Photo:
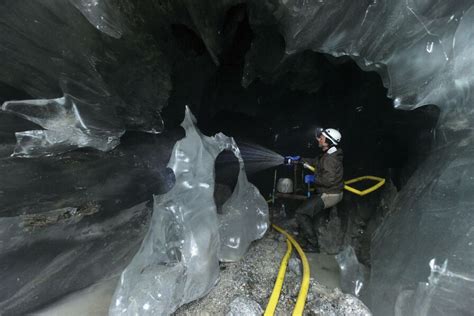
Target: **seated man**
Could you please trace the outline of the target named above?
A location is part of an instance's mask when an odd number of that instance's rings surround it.
[[[309,159],[303,158],[304,162],[316,167],[315,178],[316,195],[312,197],[296,210],[296,218],[300,230],[302,246],[307,252],[319,252],[319,248],[316,230],[319,220],[323,216],[323,211],[337,204],[342,200],[344,184],[343,181],[343,155],[342,150],[336,147],[339,143],[342,137],[339,131],[331,128],[326,129],[316,129],[316,138],[318,145],[324,153],[316,159]]]

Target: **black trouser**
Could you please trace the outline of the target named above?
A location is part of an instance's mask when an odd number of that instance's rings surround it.
[[[321,195],[316,195],[303,203],[295,212],[295,217],[300,229],[300,233],[313,245],[317,245],[318,242],[317,237],[316,230],[321,217],[325,215],[325,206],[323,200],[321,199]]]

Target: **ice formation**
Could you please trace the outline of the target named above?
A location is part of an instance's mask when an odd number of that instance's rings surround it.
[[[0,187],[0,275],[2,286],[0,293],[0,315],[23,315],[31,313],[69,293],[80,290],[106,278],[119,275],[130,261],[140,246],[148,227],[152,207],[146,203],[152,195],[168,192],[174,182],[174,176],[166,166],[175,142],[182,137],[183,132],[178,130],[174,133],[154,134],[143,134],[140,138],[124,139],[119,147],[110,152],[94,151],[87,152],[73,151],[61,155],[28,159],[0,159],[1,180]]]
[[[473,231],[474,215],[471,210],[474,204],[473,183],[474,175],[473,161],[474,156],[472,136],[462,137],[446,134],[447,140],[441,141],[434,152],[414,174],[397,198],[391,214],[373,237],[371,253],[372,259],[370,288],[371,302],[371,310],[377,315],[394,314],[396,310],[404,310],[405,315],[426,315],[441,314],[461,315],[470,313],[474,288],[472,267],[474,263],[474,236]],[[443,269],[435,269],[435,262],[447,262]],[[423,312],[419,313],[421,306],[417,302],[423,302]],[[430,278],[430,265],[433,273]]]
[[[75,6],[87,19],[94,26],[100,31],[114,38],[120,38],[124,31],[124,27],[121,15],[118,9],[108,0],[103,0],[99,1],[95,0],[69,0],[69,2]]]
[[[268,77],[279,73],[279,68],[284,67],[292,54],[308,49],[337,56],[349,55],[365,70],[375,70],[380,74],[388,91],[389,96],[393,98],[395,106],[406,109],[412,109],[424,104],[435,104],[447,111],[470,111],[470,92],[474,84],[474,80],[467,69],[471,69],[473,65],[474,48],[471,44],[473,39],[474,9],[471,1],[367,1],[363,3],[349,0],[339,1],[318,1],[278,0],[253,3],[251,12],[256,30],[275,25],[274,32],[279,32],[284,36],[285,51],[280,53],[274,43],[275,36],[257,36],[257,41],[253,43],[252,50],[247,56],[247,64],[243,81],[246,85],[256,77]],[[271,68],[259,66],[270,58],[274,58],[274,63]],[[269,52],[268,47],[274,47],[275,52]]]
[[[113,149],[119,142],[124,131],[118,127],[110,126],[106,128],[107,123],[101,123],[98,115],[84,118],[82,112],[92,112],[97,111],[90,105],[74,98],[68,95],[61,98],[49,100],[11,101],[3,103],[1,110],[14,113],[46,129],[21,132],[16,132],[17,144],[13,156],[21,156],[32,157],[59,153],[78,148],[87,147],[91,147],[103,151],[107,151]],[[100,126],[98,130],[95,126]]]
[[[31,306],[39,306],[69,291],[83,288],[104,278],[112,277],[123,268],[123,263],[129,261],[144,234],[144,227],[150,210],[146,207],[145,202],[112,215],[97,224],[97,218],[102,211],[95,204],[80,208],[68,207],[38,214],[32,214],[0,218],[0,249],[2,288],[0,295],[0,311],[2,315],[23,315],[31,312]],[[100,268],[104,265],[108,268],[104,271]]]
[[[221,134],[211,137],[201,134],[195,125],[195,118],[187,107],[185,117],[182,124],[187,136],[176,143],[168,166],[174,171],[176,182],[174,187],[164,195],[156,195],[154,201],[154,210],[149,230],[139,251],[122,274],[110,307],[110,315],[155,315],[170,314],[180,306],[207,294],[217,282],[219,273],[219,257],[224,260],[237,260],[245,252],[251,241],[262,236],[268,227],[268,209],[263,198],[252,184],[247,182],[243,170],[243,162],[233,139]],[[222,215],[220,227],[213,195],[214,191],[214,162],[218,154],[225,149],[234,151],[241,163],[241,170],[237,187],[231,198],[225,204],[226,212]]]
[[[341,273],[341,289],[344,293],[348,293],[353,295],[359,297],[364,286],[366,282],[366,274],[367,272],[364,266],[360,264],[358,260],[354,250],[351,246],[347,246],[344,250],[339,253],[335,258],[338,263]]]
[[[235,154],[239,161],[240,167],[236,188],[230,198],[223,204],[221,212],[218,216],[219,218],[220,248],[218,254],[219,260],[224,262],[240,260],[246,252],[251,242],[262,237],[268,228],[269,221],[268,214],[268,205],[255,186],[248,182],[241,154],[233,139],[225,140],[230,143],[228,146]]]
[[[464,306],[473,306],[474,302],[474,298],[470,294],[474,289],[474,279],[461,274],[454,273],[448,269],[448,263],[447,259],[440,267],[436,263],[434,258],[429,263],[431,272],[427,282],[420,282],[415,289],[409,289],[399,292],[395,306],[395,313],[398,315],[430,315],[434,314],[447,315],[456,315],[463,314],[465,310]],[[452,300],[454,299],[453,293],[462,294],[461,297],[456,296],[456,298],[465,300],[464,304],[454,305]]]
[[[218,1],[109,1],[105,0],[35,1],[3,0],[0,4],[0,82],[24,92],[33,99],[59,99],[67,95],[90,104],[94,111],[88,115],[78,110],[84,123],[94,121],[93,129],[66,130],[54,122],[41,121],[53,127],[33,134],[27,133],[20,143],[36,146],[17,147],[17,153],[50,154],[85,145],[105,149],[109,133],[113,132],[112,145],[119,134],[115,131],[134,130],[156,132],[164,128],[159,111],[166,105],[171,89],[171,67],[183,54],[174,43],[170,25],[184,25],[200,37],[215,63],[219,63],[219,54],[227,40],[223,31],[226,14],[233,5],[246,3],[250,26],[255,36],[247,56],[242,83],[247,86],[256,78],[271,81],[292,69],[290,87],[312,91],[317,88],[318,81],[302,86],[314,78],[305,71],[308,67],[300,52],[311,50],[337,56],[350,55],[364,70],[376,70],[381,76],[396,107],[412,109],[425,104],[435,104],[441,108],[441,117],[436,132],[437,146],[400,194],[393,211],[375,236],[372,255],[373,260],[370,289],[374,314],[392,315],[399,303],[405,308],[405,302],[418,302],[423,297],[425,311],[454,311],[469,313],[472,303],[467,299],[474,296],[469,281],[474,278],[473,272],[472,197],[473,126],[474,7],[471,0],[331,1],[280,0]],[[25,162],[2,161],[2,177],[20,192],[30,187],[13,179],[10,169],[28,170],[35,174],[36,167]],[[418,284],[429,282],[429,264],[433,258],[438,262],[447,262],[446,274],[442,274],[437,283],[432,282],[423,293],[417,290]],[[37,193],[37,209],[55,210],[73,206],[50,207],[57,192],[47,194]],[[7,203],[13,200],[12,188],[1,189],[1,199]],[[32,206],[25,201],[8,204],[8,212],[20,205],[21,211]],[[95,113],[109,113],[96,120]],[[34,190],[43,192],[40,181]],[[66,113],[62,119],[75,118]],[[34,118],[33,113],[23,113]]]
[[[70,1],[22,2],[7,0],[0,3],[0,35],[2,39],[0,45],[0,82],[23,91],[31,97],[31,108],[35,105],[39,108],[43,102],[34,99],[60,99],[64,96],[66,104],[72,99],[77,105],[83,122],[94,121],[92,130],[84,136],[71,132],[65,137],[52,131],[29,133],[28,139],[36,138],[35,145],[45,144],[50,151],[57,148],[64,148],[65,141],[71,143],[71,148],[89,138],[90,146],[103,148],[109,140],[109,136],[117,137],[117,130],[137,130],[155,133],[163,130],[163,124],[159,110],[166,104],[171,87],[169,75],[169,65],[160,50],[150,38],[134,33],[127,32],[133,23],[129,21],[117,7],[109,1]],[[95,27],[103,31],[104,35],[97,31]],[[110,144],[117,143],[113,139]],[[127,7],[124,2],[122,9]],[[120,40],[114,39],[120,36]]]
[[[474,7],[471,1],[350,1],[314,1],[282,0],[254,2],[250,14],[257,35],[248,54],[242,83],[247,85],[255,78],[273,80],[285,73],[288,64],[294,62],[293,57],[307,49],[336,56],[351,56],[363,70],[376,70],[380,75],[396,108],[411,109],[427,104],[436,104],[441,110],[436,136],[436,144],[431,154],[400,193],[393,210],[373,238],[371,254],[372,262],[368,304],[375,315],[393,315],[402,307],[397,307],[400,302],[424,302],[421,315],[442,314],[470,314],[474,290],[472,286],[474,257],[472,249],[474,243],[472,207],[473,201],[472,163],[474,159],[472,127],[474,123],[473,111],[474,99],[474,77],[472,73],[474,62]],[[442,282],[430,286],[424,291],[417,290],[417,283],[427,283],[429,274],[428,264],[433,258],[442,262],[448,258],[450,277],[441,277]],[[404,315],[420,315],[415,304],[403,304]],[[285,40],[281,46],[276,42],[280,33]]]

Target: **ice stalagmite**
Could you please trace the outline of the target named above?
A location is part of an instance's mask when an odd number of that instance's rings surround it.
[[[239,258],[253,239],[261,237],[268,226],[268,210],[264,204],[263,198],[241,173],[237,189],[227,204],[227,213],[222,217],[221,235],[213,196],[214,190],[214,163],[217,156],[223,149],[232,149],[235,154],[239,153],[233,139],[221,134],[211,138],[201,134],[195,125],[195,118],[187,107],[185,118],[182,125],[186,132],[186,137],[176,143],[168,167],[173,170],[176,180],[175,186],[166,194],[155,196],[154,203],[154,211],[150,227],[140,249],[132,261],[122,274],[110,307],[110,315],[155,315],[170,314],[180,306],[207,294],[218,280],[219,270],[219,253],[227,259]],[[256,200],[253,213],[245,201]],[[230,244],[238,239],[242,242]],[[234,228],[229,230],[228,224]],[[254,228],[247,227],[250,223]]]

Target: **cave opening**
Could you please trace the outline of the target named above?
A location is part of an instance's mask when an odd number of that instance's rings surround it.
[[[180,121],[181,113],[176,103],[188,104],[196,115],[199,127],[207,136],[220,132],[234,137],[238,143],[254,143],[284,155],[299,155],[305,157],[314,157],[320,153],[314,138],[314,128],[319,127],[333,127],[341,131],[343,138],[341,145],[344,152],[344,180],[367,175],[378,176],[387,179],[387,185],[394,186],[392,195],[401,190],[430,152],[440,111],[436,105],[425,106],[409,111],[395,109],[378,73],[364,71],[349,57],[336,57],[307,50],[290,56],[284,56],[285,40],[275,35],[275,52],[269,52],[264,71],[247,86],[243,86],[247,60],[252,40],[256,36],[250,28],[244,5],[232,9],[227,16],[225,29],[234,35],[219,56],[220,65],[215,65],[208,54],[201,55],[201,76],[187,73],[187,80],[183,80],[183,69],[176,69],[169,106],[163,111],[166,124],[172,126]],[[377,192],[364,198],[353,196],[347,192],[338,210],[344,229],[364,230],[358,237],[360,246],[357,250],[361,262],[370,265],[370,237],[385,214],[380,202],[385,196]],[[228,197],[233,190],[238,172],[237,159],[231,162],[233,155],[223,151],[216,161],[216,180],[215,199],[221,204],[220,197]],[[274,184],[273,174],[274,168],[256,171],[247,168],[249,179],[257,186],[264,197],[271,196]],[[295,209],[299,203],[288,202],[286,206]]]
[[[215,176],[214,199],[216,206],[218,214],[221,214],[222,207],[226,201],[230,198],[236,187],[238,179],[240,168],[239,162],[237,158],[232,151],[228,150],[224,150],[216,157],[214,170],[215,172]]]
[[[433,138],[433,132],[439,117],[439,108],[434,105],[428,105],[409,111],[395,109],[378,74],[361,70],[350,57],[336,57],[311,51],[306,51],[290,56],[292,68],[277,68],[288,61],[283,59],[272,61],[281,63],[270,65],[275,69],[272,78],[257,78],[247,87],[242,87],[242,79],[246,61],[245,57],[249,50],[254,35],[249,23],[245,5],[239,5],[230,9],[225,19],[225,30],[234,29],[233,37],[219,57],[220,65],[203,64],[204,69],[199,72],[210,72],[203,84],[202,77],[196,78],[191,73],[186,81],[181,80],[180,70],[175,70],[172,93],[169,106],[163,111],[166,124],[170,127],[179,124],[183,109],[175,103],[188,104],[196,115],[202,131],[209,135],[219,132],[234,136],[238,141],[252,141],[283,154],[299,154],[303,156],[315,155],[314,128],[334,126],[343,133],[343,147],[345,154],[345,173],[347,179],[363,174],[379,174],[388,175],[399,191],[430,150]],[[192,41],[186,40],[192,32],[183,28],[174,27],[177,37],[184,39],[180,34],[186,34],[183,42],[202,48],[202,44],[196,44],[195,33]],[[277,44],[279,50],[284,50],[284,42]]]

